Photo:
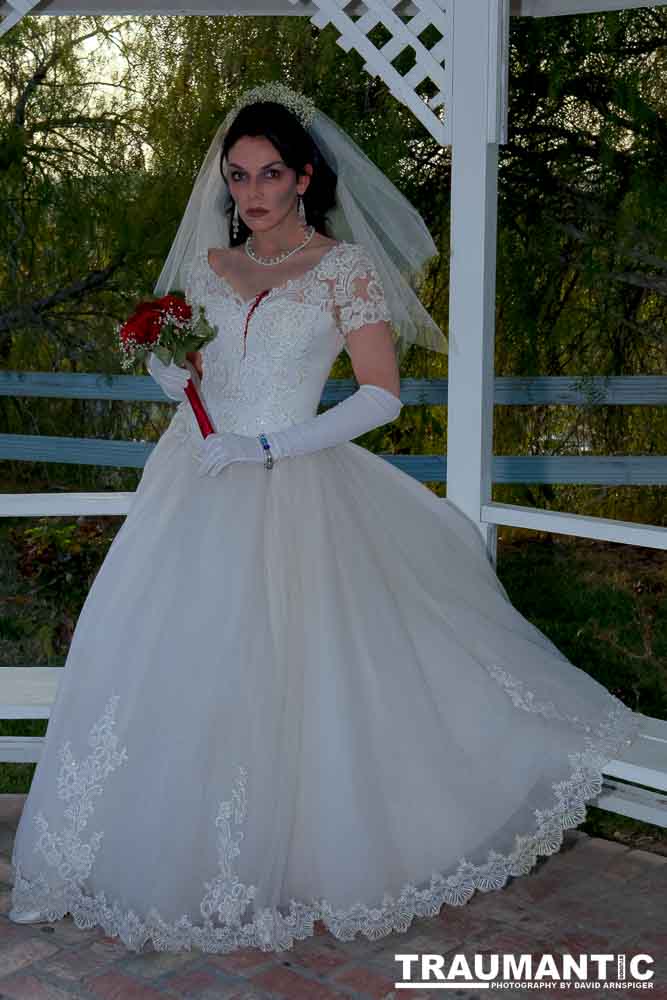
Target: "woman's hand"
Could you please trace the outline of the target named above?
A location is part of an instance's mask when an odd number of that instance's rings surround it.
[[[257,437],[241,435],[230,432],[209,434],[195,452],[195,457],[200,463],[199,476],[219,474],[226,466],[234,462],[246,461],[264,463],[264,450],[261,443]]]
[[[146,359],[146,366],[149,373],[160,386],[168,398],[180,402],[186,399],[185,388],[190,377],[190,373],[185,369],[177,365],[172,361],[169,365],[165,365],[153,352],[148,352]]]

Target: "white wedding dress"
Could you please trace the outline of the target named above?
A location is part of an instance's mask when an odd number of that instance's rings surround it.
[[[276,463],[272,471],[252,462],[233,463],[216,476],[198,476],[194,450],[202,440],[188,401],[183,401],[146,462],[138,490],[83,605],[15,841],[13,906],[18,911],[39,910],[53,920],[70,913],[78,927],[101,927],[137,952],[149,941],[156,950],[226,952],[248,945],[275,952],[313,934],[316,919],[343,941],[360,932],[372,940],[407,928],[415,916],[432,915],[529,872],[539,856],[558,852],[565,831],[586,819],[585,803],[600,792],[602,767],[636,738],[641,717],[569,660],[514,608],[493,569],[475,525],[453,504],[353,441]],[[192,304],[202,303],[220,332],[203,350],[205,400],[216,428],[252,436],[314,417],[323,387],[348,332],[389,314],[367,251],[352,242],[338,242],[308,271],[273,288],[250,317],[243,357],[247,302],[198,255],[186,291]]]

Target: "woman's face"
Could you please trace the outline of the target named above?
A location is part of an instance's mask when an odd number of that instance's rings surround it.
[[[292,212],[296,218],[297,207],[296,202],[297,194],[303,194],[309,183],[308,177],[301,176],[297,184],[296,171],[286,166],[274,145],[264,137],[244,136],[235,142],[229,151],[225,168],[225,174],[231,195],[238,206],[238,211],[245,224],[252,230],[263,230],[270,229],[279,224]],[[256,208],[266,209],[264,214],[252,215],[249,211]],[[308,163],[305,170],[312,173],[312,168]]]

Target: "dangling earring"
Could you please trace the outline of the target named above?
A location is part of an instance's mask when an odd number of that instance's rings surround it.
[[[298,212],[297,212],[300,223],[304,225],[306,224],[306,216],[304,202],[302,196],[298,194],[297,198]]]
[[[233,222],[232,229],[234,238],[236,239],[238,235],[239,221],[238,206],[236,201],[234,207]]]

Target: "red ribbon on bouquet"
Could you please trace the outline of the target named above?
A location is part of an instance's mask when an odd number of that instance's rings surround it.
[[[185,394],[189,401],[200,429],[203,437],[205,438],[210,434],[215,433],[215,428],[205,406],[201,393],[199,376],[194,366],[190,361],[186,360],[186,366],[190,373],[190,378],[185,387]]]

